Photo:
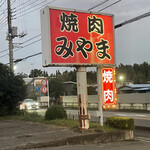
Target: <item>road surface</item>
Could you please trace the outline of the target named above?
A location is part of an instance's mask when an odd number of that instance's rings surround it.
[[[138,113],[122,112],[115,112],[105,111],[103,112],[104,118],[106,118],[112,116],[120,116],[133,118],[135,123],[135,126],[150,127],[150,114],[148,113]],[[89,113],[91,117],[91,121],[98,121],[99,119],[99,112],[97,111],[89,111]],[[77,117],[77,115],[78,111],[76,110],[67,110],[68,117],[70,117],[70,118],[74,116],[76,119]]]

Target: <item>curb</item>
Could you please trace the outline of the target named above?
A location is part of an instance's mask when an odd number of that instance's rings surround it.
[[[108,133],[102,133],[86,134],[79,136],[78,136],[67,138],[60,140],[47,142],[41,143],[29,143],[25,145],[18,146],[13,148],[7,148],[4,150],[23,150],[35,148],[53,147],[55,147],[67,145],[81,145],[92,144],[105,143],[112,142],[116,142],[124,140],[133,140],[134,138],[133,131],[118,131],[120,132]]]

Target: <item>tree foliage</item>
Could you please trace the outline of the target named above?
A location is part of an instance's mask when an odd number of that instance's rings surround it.
[[[5,65],[1,64],[0,65],[0,98],[0,116],[5,115],[9,115],[15,113],[16,109],[18,105],[18,102],[23,100],[25,98],[26,94],[26,88],[24,82],[22,78],[22,76],[18,75],[15,76],[13,72],[10,69],[10,68]]]
[[[120,75],[124,77],[124,81],[130,81],[134,83],[135,84],[143,84],[148,82],[149,80],[150,82],[150,65],[146,62],[145,62],[141,64],[126,65],[120,64],[116,67],[116,78],[117,82],[121,82],[119,80]],[[77,82],[76,79],[76,69],[73,69],[75,70],[69,72],[68,70],[67,70],[62,73],[58,70],[57,72],[56,70],[56,74],[51,74],[49,78],[50,90],[50,96],[55,97],[55,99],[64,94],[65,91],[64,90],[63,82],[70,81]],[[95,71],[88,71],[87,74],[87,84],[92,86],[89,86],[88,89],[88,93],[89,95],[93,95],[97,94],[96,89],[96,88],[91,85],[96,84],[97,84],[97,72]],[[74,95],[78,94],[77,93],[77,87],[75,84],[74,86],[71,93]]]
[[[35,69],[31,70],[29,77],[36,77],[41,76],[48,77],[48,73],[45,71],[40,70],[42,69]]]
[[[121,64],[117,67],[116,68],[116,78],[119,83],[119,76],[123,76],[124,77],[124,81],[133,81],[134,84],[143,84],[148,82],[149,80],[150,82],[150,65],[146,62],[142,63],[144,64],[133,64],[133,66],[131,65],[125,65]]]
[[[49,89],[50,97],[55,98],[55,103],[57,103],[58,105],[59,101],[60,95],[61,97],[64,93],[64,88],[63,84],[61,80],[57,78],[50,78],[49,81]]]

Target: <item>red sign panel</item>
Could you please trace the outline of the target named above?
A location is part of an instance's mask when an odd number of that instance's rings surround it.
[[[48,90],[47,87],[43,86],[42,88],[42,92],[45,94],[46,94]]]
[[[103,102],[103,106],[113,106],[113,107],[115,106],[117,101],[116,94],[116,90],[115,86],[116,82],[115,77],[115,69],[113,68],[103,68],[101,69],[102,77],[102,92]]]
[[[50,54],[50,57],[48,61],[52,64],[59,65],[63,64],[70,65],[80,65],[84,64],[84,65],[107,64],[115,64],[114,51],[113,27],[113,16],[111,15],[102,15],[97,13],[93,14],[86,12],[81,12],[64,10],[60,10],[52,8],[49,8],[49,15],[48,13],[50,26],[49,28],[50,32],[49,38],[50,37],[49,41],[50,45],[48,50]],[[47,62],[46,58],[44,61]]]
[[[44,86],[48,85],[47,84],[47,80],[46,79],[42,79],[41,84]]]

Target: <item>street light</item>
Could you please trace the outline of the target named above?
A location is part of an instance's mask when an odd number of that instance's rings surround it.
[[[123,76],[121,76],[119,78],[121,82],[123,80]]]
[[[15,66],[14,64],[14,70],[18,69],[17,68],[16,64]]]
[[[119,77],[120,83],[122,85],[123,85],[123,81],[124,77],[122,76]]]

